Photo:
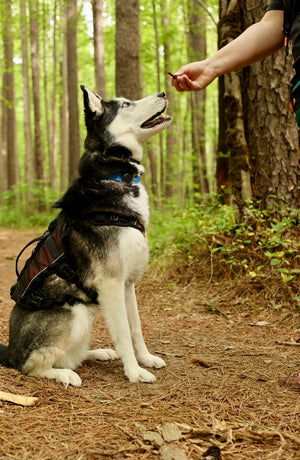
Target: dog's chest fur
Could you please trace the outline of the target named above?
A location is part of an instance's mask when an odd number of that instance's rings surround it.
[[[117,238],[112,237],[106,242],[107,246],[108,252],[102,254],[102,256],[93,258],[91,262],[89,273],[86,280],[86,284],[94,288],[95,284],[98,280],[113,277],[122,280],[126,283],[131,282],[136,282],[140,277],[148,260],[148,249],[147,238],[140,232],[135,229],[129,228],[112,229],[116,234]]]

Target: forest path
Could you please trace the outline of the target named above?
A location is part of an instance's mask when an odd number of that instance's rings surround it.
[[[153,281],[148,269],[143,280],[137,289],[137,294],[144,334],[150,350],[162,356],[167,364],[166,368],[154,372],[157,378],[156,384],[131,384],[125,379],[120,361],[107,363],[87,362],[78,369],[83,382],[81,388],[65,387],[53,381],[25,376],[14,370],[0,367],[1,391],[38,397],[38,403],[30,408],[0,401],[0,459],[126,459],[199,459],[211,445],[217,445],[222,450],[222,459],[300,459],[300,387],[297,382],[297,374],[300,370],[299,346],[282,344],[297,341],[300,335],[299,315],[294,311],[259,310],[259,296],[256,309],[249,310],[233,295],[231,300],[221,311],[211,308],[214,296],[222,296],[222,285],[210,285],[196,281],[184,285],[160,280]],[[15,257],[28,241],[39,234],[36,230],[10,230],[0,230],[0,342],[7,343],[9,314],[13,304],[9,297],[10,286],[15,282]],[[92,347],[112,346],[103,322],[99,318],[93,327]],[[171,427],[170,442],[165,431]]]

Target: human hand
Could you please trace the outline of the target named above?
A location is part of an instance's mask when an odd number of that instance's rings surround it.
[[[214,70],[209,64],[208,60],[202,60],[204,61],[194,62],[186,65],[182,67],[173,75],[171,73],[172,79],[171,85],[179,92],[188,91],[199,91],[203,89],[215,79],[217,75]]]

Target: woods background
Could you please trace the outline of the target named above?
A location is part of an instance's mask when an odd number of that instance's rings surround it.
[[[264,208],[280,201],[292,208],[299,207],[300,192],[299,147],[297,128],[289,108],[289,84],[292,73],[292,61],[283,50],[260,63],[221,78],[200,93],[178,94],[170,85],[169,71],[174,72],[189,61],[203,59],[234,38],[243,30],[263,16],[268,2],[259,0],[235,1],[215,0],[126,0],[0,0],[2,39],[0,45],[1,106],[0,111],[0,201],[2,210],[17,203],[30,213],[37,209],[42,212],[76,176],[79,158],[83,150],[85,132],[80,84],[95,90],[104,98],[109,99],[117,95],[135,99],[160,91],[166,91],[169,102],[168,113],[173,114],[173,122],[169,130],[146,144],[144,160],[148,173],[145,179],[153,204],[162,207],[166,202],[182,207],[217,192],[222,202],[230,202],[243,215],[246,201],[253,200]]]

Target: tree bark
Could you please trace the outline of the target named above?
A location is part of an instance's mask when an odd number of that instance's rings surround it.
[[[64,191],[68,184],[68,156],[69,134],[69,123],[68,100],[68,84],[67,79],[68,75],[67,70],[67,21],[66,12],[61,11],[61,15],[63,16],[62,38],[63,42],[63,51],[62,60],[60,64],[60,73],[62,84],[62,96],[60,100],[59,115],[60,113],[59,134],[59,148],[61,165],[60,170],[60,190]]]
[[[4,72],[2,76],[2,89],[1,94],[2,98],[1,105],[1,117],[0,122],[1,120],[0,131],[0,191],[1,193],[7,190],[7,149],[6,151],[7,137],[6,135],[7,131],[7,118],[6,101],[5,103],[6,97],[6,73]]]
[[[77,59],[77,0],[69,0],[67,3],[67,61],[68,71],[68,100],[69,122],[69,184],[78,176],[78,165],[80,157],[80,142],[79,121],[78,100]]]
[[[44,179],[44,175],[43,160],[41,140],[41,129],[40,122],[41,124],[40,107],[40,71],[39,48],[39,0],[29,0],[30,10],[30,29],[31,51],[32,82],[34,111],[34,136],[35,134],[34,145],[35,171],[36,178],[43,187]],[[40,201],[39,205],[39,209],[42,210],[43,206]]]
[[[165,168],[165,195],[166,199],[174,197],[175,191],[175,187],[177,187],[178,182],[178,178],[176,175],[176,171],[178,168],[178,139],[176,135],[176,124],[171,124],[166,133],[166,145]],[[167,90],[169,105],[174,109],[175,96],[171,86],[171,80],[167,73],[171,67],[170,62],[170,40],[165,34],[163,46],[164,48],[165,82],[165,86]],[[167,29],[168,25],[168,17],[167,4],[165,0],[161,0],[162,16],[163,14],[162,21],[163,28]]]
[[[159,169],[159,181],[158,178],[158,170],[155,175],[157,179],[157,184],[153,184],[153,187],[157,194],[157,199],[161,194],[164,189],[165,185],[165,166],[163,152],[163,136],[161,132],[159,135],[159,143],[158,152],[156,156],[152,154],[150,156],[150,160],[152,171],[155,168]],[[157,91],[161,93],[161,80],[160,75],[161,71],[160,60],[160,44],[158,26],[157,19],[156,4],[156,0],[152,0],[153,22],[155,38],[155,45],[156,65],[156,69]],[[158,199],[155,203],[158,205]],[[158,162],[156,157],[158,156]]]
[[[20,23],[21,33],[22,69],[23,100],[24,127],[25,147],[25,182],[29,184],[33,182],[35,176],[34,171],[33,141],[32,136],[31,109],[30,91],[29,74],[28,51],[27,26],[27,15],[26,0],[20,0]]]
[[[139,0],[116,0],[116,92],[117,96],[121,96],[132,100],[136,100],[140,98],[141,94],[140,67],[139,51],[140,43],[139,10]]]
[[[190,95],[191,99],[192,117],[192,146],[194,155],[193,168],[193,177],[195,192],[205,194],[209,192],[209,186],[207,176],[206,154],[205,141],[205,113],[206,91],[204,90]],[[206,12],[199,5],[197,0],[192,0],[188,12],[188,51],[189,61],[198,61],[204,59],[206,55]],[[203,7],[207,4],[204,0]]]
[[[57,0],[54,0],[53,9],[53,24],[52,29],[53,37],[52,44],[53,42],[52,63],[53,69],[51,69],[48,63],[49,62],[49,58],[47,54],[48,30],[48,26],[47,22],[49,21],[50,12],[44,0],[43,3],[43,57],[44,75],[43,79],[44,89],[45,118],[46,122],[47,148],[49,171],[48,182],[51,189],[55,189],[56,181],[56,131],[55,127],[56,121],[56,58],[57,60],[56,51],[57,14]],[[50,82],[49,76],[52,72],[52,91],[49,90]]]
[[[7,182],[8,188],[12,188],[17,182],[17,156],[16,133],[15,95],[14,88],[14,70],[13,59],[14,55],[13,46],[13,33],[12,10],[12,4],[11,0],[5,0],[3,5],[4,9],[3,24],[3,34],[4,56],[5,87],[4,91],[5,103],[5,108],[7,115],[6,145],[7,161]]]
[[[94,52],[95,74],[96,91],[104,100],[106,96],[105,85],[104,58],[104,48],[103,25],[103,0],[92,0],[93,22],[93,26],[94,34],[93,38],[94,46]]]
[[[53,61],[52,78],[53,82],[51,100],[50,105],[51,109],[50,130],[51,148],[50,157],[51,184],[54,189],[56,188],[56,183],[57,177],[56,173],[57,167],[57,141],[56,118],[56,114],[57,106],[56,102],[57,94],[57,62],[58,58],[57,53],[57,14],[58,4],[57,0],[54,0],[53,25]]]
[[[20,0],[20,26],[21,32],[22,72],[23,103],[23,114],[25,149],[25,182],[28,187],[26,194],[26,204],[27,212],[30,213],[33,211],[34,201],[33,186],[35,177],[35,173],[33,149],[32,129],[30,88],[29,75],[29,68],[28,55],[29,53],[27,27],[27,4],[26,0]]]
[[[252,169],[252,189],[254,199],[260,202],[264,209],[279,200],[293,208],[299,208],[300,200],[300,162],[298,130],[292,113],[289,108],[289,86],[292,73],[292,59],[290,55],[287,59],[283,49],[277,53],[261,62],[245,69],[242,74],[242,81],[244,108],[245,132],[250,152],[250,158]],[[261,18],[266,8],[257,0],[244,0],[239,3],[242,11],[242,25],[244,29]]]
[[[250,180],[249,148],[246,138],[244,122],[244,106],[240,76],[240,72],[233,72],[220,78],[219,90],[219,156],[217,160],[217,191],[222,194],[222,199],[224,202],[228,201],[231,190],[233,206],[240,211],[239,217],[242,218],[243,210],[246,199],[252,199],[252,194]],[[220,0],[220,7],[219,40],[219,47],[222,47],[238,36],[241,32],[240,26],[242,13],[239,2],[235,0]]]

